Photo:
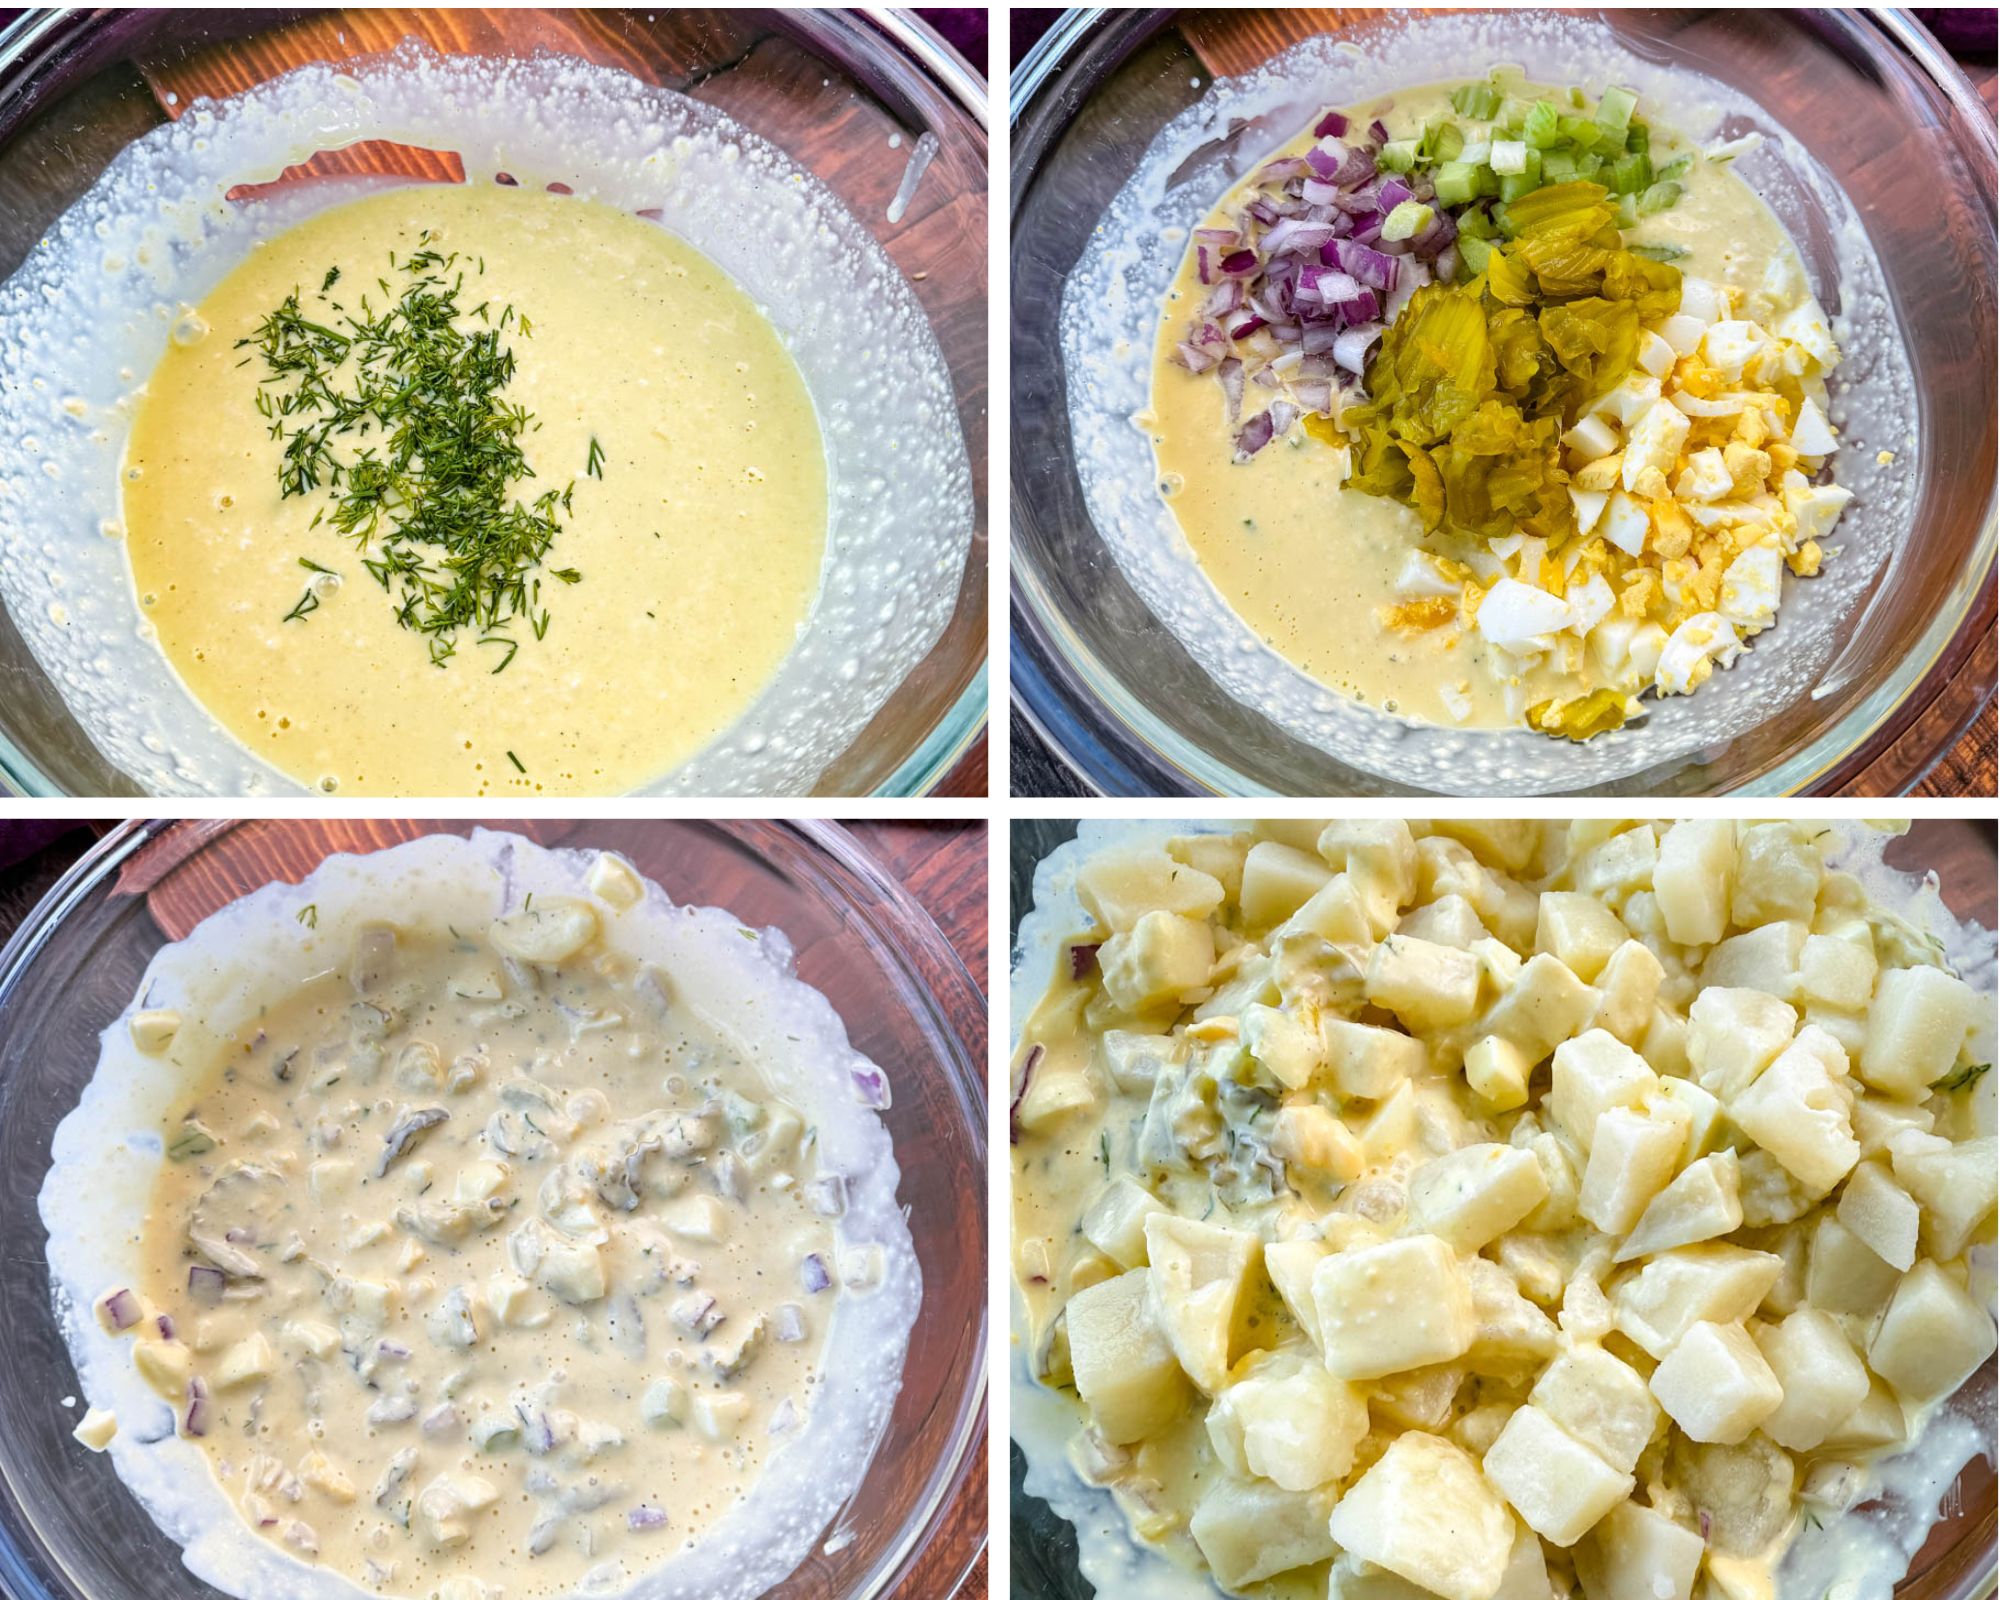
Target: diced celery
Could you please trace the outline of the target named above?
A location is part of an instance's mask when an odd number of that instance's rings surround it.
[[[1448,161],[1438,167],[1432,175],[1437,198],[1442,205],[1453,206],[1467,204],[1478,196],[1479,168],[1463,161]]]
[[[1542,185],[1539,171],[1530,170],[1504,176],[1500,179],[1500,196],[1503,201],[1511,202],[1531,192]]]
[[[1490,121],[1498,110],[1501,100],[1500,94],[1490,83],[1462,85],[1452,91],[1451,102],[1453,109],[1458,115],[1481,121]]]
[[[1617,196],[1615,203],[1616,218],[1619,228],[1628,228],[1636,225],[1637,215],[1636,197],[1629,194]]]
[[[1574,153],[1564,149],[1551,149],[1543,152],[1542,173],[1545,182],[1553,184],[1570,181],[1577,176],[1577,162]]]
[[[1517,137],[1531,109],[1531,103],[1510,96],[1502,101],[1495,123]]]
[[[1650,148],[1650,132],[1643,123],[1634,122],[1627,128],[1624,143],[1627,150],[1633,152],[1648,152]]]
[[[1636,210],[1640,216],[1650,216],[1671,208],[1681,197],[1682,189],[1680,184],[1670,179],[1653,183],[1637,197]]]
[[[1629,153],[1618,158],[1611,166],[1610,188],[1617,194],[1635,194],[1647,188],[1653,178],[1649,157],[1642,153]]]
[[[1606,90],[1599,103],[1596,120],[1603,127],[1621,132],[1627,127],[1636,108],[1638,98],[1635,93],[1622,87],[1614,86]]]
[[[1605,165],[1603,158],[1594,152],[1579,154],[1576,163],[1576,179],[1588,181],[1596,181],[1602,173]]]
[[[1552,101],[1538,101],[1530,109],[1522,124],[1522,136],[1527,144],[1545,151],[1555,144],[1560,136],[1558,110]]]
[[[1589,150],[1596,144],[1602,131],[1593,119],[1583,116],[1563,116],[1558,119],[1558,125],[1561,136],[1580,150]]]
[[[1469,273],[1476,274],[1484,271],[1494,246],[1487,239],[1466,233],[1461,227],[1456,243],[1460,258]]]
[[[1490,164],[1495,173],[1504,177],[1524,173],[1527,169],[1528,146],[1520,140],[1495,140],[1492,147]]]
[[[1376,166],[1381,170],[1398,173],[1408,173],[1416,166],[1418,155],[1418,141],[1413,139],[1391,141],[1384,146],[1375,157]]]
[[[1390,242],[1409,239],[1423,232],[1433,222],[1434,214],[1430,205],[1414,200],[1407,200],[1396,205],[1382,222],[1381,238]]]
[[[1457,229],[1460,234],[1486,239],[1493,238],[1495,230],[1492,220],[1483,208],[1468,208],[1457,220]]]
[[[1440,119],[1432,124],[1427,131],[1425,141],[1425,152],[1433,164],[1458,159],[1465,145],[1464,135],[1457,125],[1447,120]]]
[[[1691,169],[1693,157],[1691,153],[1684,153],[1670,161],[1664,166],[1656,169],[1655,178],[1661,181],[1676,180],[1686,175]]]

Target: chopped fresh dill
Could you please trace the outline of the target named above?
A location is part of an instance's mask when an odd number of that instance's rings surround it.
[[[1931,1090],[1944,1093],[1953,1093],[1970,1086],[1992,1068],[1992,1062],[1970,1064],[1942,1077],[1930,1085]]]
[[[605,458],[604,450],[594,434],[590,439],[585,472],[590,476],[602,478],[602,465]]]
[[[323,279],[320,292],[324,294],[332,289],[341,276],[341,269],[337,266],[329,268]]]
[[[526,769],[514,752],[509,749],[506,753],[509,760],[518,771],[525,775]]]
[[[283,448],[278,478],[283,497],[325,493],[329,503],[317,514],[359,547],[363,567],[392,599],[399,623],[426,636],[431,660],[440,667],[455,654],[460,631],[508,647],[492,671],[504,670],[514,652],[513,627],[524,618],[539,640],[550,625],[532,577],[562,530],[573,484],[516,499],[516,486],[535,476],[520,443],[537,421],[525,407],[503,398],[517,365],[499,334],[512,320],[528,336],[529,322],[507,306],[494,327],[462,329],[458,257],[433,250],[426,233],[414,253],[390,265],[407,279],[400,293],[378,278],[387,306],[378,311],[364,294],[358,311],[316,320],[302,309],[297,289],[238,346],[253,346],[265,361],[256,404]],[[319,608],[323,595],[311,586],[284,620],[303,620]],[[321,299],[340,275],[335,267],[321,285]],[[580,580],[575,568],[565,568],[565,584]],[[602,452],[592,440],[592,462],[601,465]],[[316,574],[329,570],[300,558]]]
[[[296,920],[307,927],[316,929],[318,913],[316,903],[309,903],[297,913]]]

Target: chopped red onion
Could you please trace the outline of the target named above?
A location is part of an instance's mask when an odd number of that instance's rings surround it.
[[[1097,960],[1100,943],[1072,944],[1069,949],[1070,974],[1073,980],[1081,981],[1097,970]]]
[[[173,1318],[166,1314],[161,1314],[156,1319],[156,1325],[163,1340],[172,1340],[176,1337],[175,1324]]]
[[[787,1302],[779,1305],[773,1315],[773,1338],[782,1343],[803,1342],[806,1332],[802,1311],[796,1304]]]
[[[817,1253],[807,1254],[801,1264],[801,1277],[803,1285],[809,1293],[819,1293],[830,1287],[832,1280],[823,1257]]]
[[[1034,1072],[1044,1054],[1044,1048],[1038,1044],[1032,1047],[1023,1064],[1019,1080],[1010,1104],[1010,1143],[1019,1143],[1019,1109],[1030,1086]]]
[[[1371,139],[1378,145],[1387,145],[1390,141],[1390,135],[1387,127],[1379,118],[1371,122],[1369,132]]]
[[[1337,137],[1346,133],[1348,126],[1348,119],[1342,114],[1336,111],[1328,111],[1316,125],[1314,131],[1316,137],[1322,138],[1331,136]]]
[[[135,1326],[142,1318],[143,1313],[137,1298],[128,1288],[120,1288],[105,1296],[101,1303],[102,1314],[108,1319],[113,1329],[123,1331]]]
[[[1274,421],[1270,411],[1266,410],[1253,416],[1236,435],[1234,460],[1239,464],[1248,460],[1269,443],[1274,434]]]
[[[1389,177],[1380,187],[1377,197],[1377,207],[1385,215],[1394,210],[1397,205],[1414,198],[1413,192],[1406,181],[1399,177]]]
[[[1194,237],[1197,242],[1222,251],[1232,251],[1242,244],[1242,234],[1236,229],[1204,227],[1194,230]]]
[[[1335,240],[1332,247],[1338,266],[1357,281],[1371,288],[1386,292],[1395,289],[1399,267],[1397,258],[1350,239]]]
[[[634,1531],[652,1531],[666,1527],[669,1519],[666,1512],[658,1507],[645,1505],[629,1509],[627,1518],[628,1528]]]
[[[1382,328],[1374,323],[1346,330],[1335,339],[1332,352],[1334,361],[1343,369],[1358,377],[1364,374],[1369,350],[1381,336]]]
[[[1292,392],[1301,407],[1308,411],[1328,415],[1332,414],[1334,385],[1326,380],[1305,380],[1293,384]]]
[[[1292,402],[1281,399],[1273,402],[1269,411],[1271,421],[1273,437],[1283,437],[1290,429],[1299,414],[1299,407]]]
[[[1242,360],[1232,357],[1224,360],[1217,369],[1217,375],[1223,385],[1229,422],[1234,424],[1240,415],[1244,391],[1244,369]]]
[[[379,1355],[385,1359],[408,1360],[412,1353],[410,1347],[395,1341],[384,1339],[378,1342],[377,1350]]]
[[[195,1299],[205,1304],[217,1304],[222,1299],[227,1286],[226,1275],[216,1267],[198,1264],[189,1266],[187,1288]]]
[[[1258,257],[1254,251],[1247,249],[1241,249],[1224,256],[1220,263],[1220,268],[1223,273],[1235,276],[1247,276],[1257,273],[1260,265]],[[1273,221],[1277,220],[1274,214]]]
[[[864,1106],[874,1110],[887,1110],[893,1102],[887,1077],[878,1067],[868,1064],[850,1071],[856,1096]]]
[[[187,1388],[188,1403],[183,1426],[185,1434],[194,1437],[205,1436],[208,1430],[209,1392],[205,1380],[197,1376],[189,1378]]]

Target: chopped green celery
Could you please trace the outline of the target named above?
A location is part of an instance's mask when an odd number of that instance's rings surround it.
[[[1571,151],[1560,149],[1550,149],[1542,153],[1542,175],[1545,182],[1557,183],[1570,181],[1577,176],[1577,159]]]
[[[1655,178],[1662,181],[1677,180],[1684,176],[1691,170],[1693,157],[1690,153],[1684,153],[1670,161],[1664,166],[1656,169]]]
[[[1531,103],[1509,96],[1503,100],[1495,122],[1506,129],[1509,134],[1517,137],[1531,109]]]
[[[1484,271],[1494,247],[1489,239],[1461,231],[1456,240],[1456,246],[1461,260],[1469,272],[1475,275]]]
[[[1634,254],[1656,262],[1668,263],[1686,259],[1690,253],[1685,247],[1675,244],[1663,243],[1635,243],[1627,246]]]
[[[1537,101],[1529,110],[1523,121],[1521,130],[1523,138],[1530,146],[1545,151],[1555,144],[1560,136],[1559,114],[1553,101]]]
[[[1521,173],[1506,175],[1500,180],[1500,198],[1505,202],[1513,202],[1541,187],[1542,181],[1539,171],[1525,171]]]
[[[1599,102],[1596,119],[1601,126],[1622,133],[1628,125],[1637,104],[1637,95],[1625,88],[1614,86],[1607,89]]]
[[[1433,174],[1433,183],[1438,201],[1445,206],[1466,205],[1479,196],[1479,168],[1465,162],[1447,161],[1438,167]]]
[[[1458,159],[1465,145],[1464,135],[1454,122],[1440,118],[1428,125],[1423,143],[1423,153],[1434,164]]]
[[[1407,200],[1396,205],[1383,221],[1380,238],[1392,242],[1413,238],[1430,226],[1434,218],[1434,212],[1430,206],[1421,201]]]
[[[1563,116],[1558,119],[1559,133],[1563,139],[1575,146],[1581,151],[1589,149],[1598,143],[1603,131],[1593,119],[1587,116]]]
[[[1527,168],[1528,145],[1518,140],[1495,140],[1492,146],[1489,163],[1493,171],[1503,178],[1525,172]]]
[[[1650,150],[1650,133],[1644,124],[1635,121],[1626,129],[1625,148],[1631,152],[1646,152]]]
[[[1385,145],[1375,157],[1375,163],[1378,169],[1396,173],[1409,173],[1417,164],[1419,141],[1411,139],[1392,141]]]
[[[1619,194],[1635,194],[1647,188],[1653,178],[1650,160],[1644,153],[1628,153],[1613,162],[1610,175],[1610,188]]]
[[[1576,163],[1576,178],[1586,181],[1595,181],[1603,174],[1605,163],[1602,157],[1593,152],[1578,155]]]
[[[1638,219],[1637,198],[1629,193],[1617,197],[1615,207],[1617,224],[1621,229],[1635,226]]]
[[[1458,115],[1480,121],[1492,121],[1502,100],[1499,92],[1489,83],[1463,85],[1453,90],[1450,97],[1453,109]]]
[[[1671,208],[1681,197],[1682,189],[1680,184],[1671,180],[1653,183],[1637,197],[1636,212],[1641,217],[1654,215]]]
[[[1488,239],[1495,235],[1496,229],[1492,220],[1484,208],[1470,208],[1457,218],[1457,229],[1459,234]]]
[[[1566,92],[1567,101],[1573,108],[1582,109],[1587,107],[1589,101],[1583,90],[1578,86],[1571,86]]]

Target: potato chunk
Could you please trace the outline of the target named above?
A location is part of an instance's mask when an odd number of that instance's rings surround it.
[[[1233,1431],[1240,1444],[1248,1474],[1265,1478],[1288,1490],[1307,1491],[1344,1477],[1352,1470],[1356,1448],[1369,1429],[1368,1404],[1359,1390],[1328,1373],[1321,1364],[1295,1361],[1266,1362],[1256,1373],[1224,1388],[1211,1408],[1208,1424],[1212,1436],[1218,1429]]]
[[[1402,935],[1392,935],[1373,948],[1366,975],[1366,995],[1370,1002],[1391,1011],[1412,1031],[1431,1032],[1469,1021],[1478,1008],[1481,964],[1467,951]]]
[[[1167,1209],[1141,1183],[1129,1176],[1121,1176],[1105,1187],[1084,1213],[1080,1226],[1086,1239],[1123,1269],[1130,1270],[1147,1264],[1145,1225],[1150,1216],[1165,1214]]]
[[[1974,1023],[1981,1002],[1970,986],[1937,968],[1922,966],[1881,972],[1857,1069],[1862,1080],[1892,1096],[1912,1101],[1922,1099],[1932,1084],[1949,1072]]]
[[[1457,1359],[1470,1348],[1477,1327],[1470,1292],[1451,1247],[1433,1236],[1422,1235],[1329,1255],[1314,1271],[1313,1292],[1327,1368],[1337,1376],[1352,1380],[1373,1378]]]
[[[1613,1259],[1621,1262],[1734,1233],[1744,1223],[1738,1190],[1738,1157],[1733,1149],[1711,1154],[1691,1163],[1651,1200]]]
[[[1792,1040],[1798,1017],[1790,1004],[1756,990],[1710,987],[1697,994],[1690,1009],[1686,1045],[1690,1074],[1699,1085],[1726,1102],[1748,1087]]]
[[[1141,1268],[1077,1292],[1066,1304],[1065,1314],[1072,1367],[1078,1392],[1099,1428],[1112,1443],[1129,1443],[1161,1430],[1182,1417],[1195,1396],[1151,1305],[1150,1272]]]
[[[1934,1261],[1921,1260],[1897,1287],[1869,1345],[1868,1364],[1909,1401],[1923,1402],[1952,1392],[1995,1351],[1995,1327],[1987,1312]]]
[[[1535,949],[1555,956],[1587,983],[1595,983],[1614,953],[1629,938],[1625,926],[1601,901],[1588,894],[1550,891],[1539,896]]]
[[[1623,1360],[1593,1344],[1577,1343],[1548,1366],[1532,1389],[1530,1399],[1569,1434],[1589,1446],[1613,1468],[1629,1473],[1651,1440],[1660,1412],[1642,1376]]]
[[[1801,1307],[1779,1323],[1758,1326],[1752,1335],[1783,1390],[1781,1405],[1762,1421],[1763,1431],[1785,1448],[1800,1452],[1814,1450],[1863,1403],[1869,1393],[1869,1374],[1860,1356],[1850,1344],[1838,1320],[1824,1311]]]
[[[1211,916],[1226,898],[1223,885],[1213,876],[1175,859],[1164,847],[1148,844],[1104,851],[1092,856],[1077,872],[1076,888],[1083,907],[1100,923],[1114,934],[1130,931],[1148,912],[1165,911],[1201,920]]]
[[[1516,1410],[1484,1457],[1484,1474],[1528,1525],[1547,1540],[1563,1548],[1574,1544],[1615,1505],[1629,1496],[1635,1481],[1567,1432],[1539,1406],[1531,1403]]]
[[[1738,1444],[1778,1408],[1784,1398],[1781,1383],[1742,1323],[1696,1322],[1660,1363],[1649,1382],[1653,1393],[1684,1435],[1701,1443]]]
[[[1328,1559],[1337,1549],[1327,1521],[1335,1499],[1331,1491],[1293,1492],[1261,1479],[1219,1476],[1199,1502],[1189,1521],[1189,1531],[1219,1584],[1236,1590],[1273,1575]]]
[[[1548,953],[1536,953],[1522,967],[1514,981],[1480,1020],[1480,1032],[1499,1036],[1519,1048],[1531,1066],[1548,1056],[1559,1044],[1587,1026],[1598,1005],[1598,995],[1566,965]]]
[[[1144,1223],[1155,1316],[1187,1374],[1204,1390],[1213,1394],[1227,1381],[1238,1300],[1260,1246],[1256,1235],[1162,1212],[1147,1216]]]
[[[1894,1290],[1901,1274],[1852,1233],[1835,1215],[1822,1214],[1814,1225],[1809,1248],[1805,1288],[1807,1302],[1830,1312],[1873,1318]]]
[[[1655,1359],[1663,1359],[1697,1322],[1736,1322],[1755,1310],[1784,1270],[1779,1256],[1712,1241],[1682,1248],[1654,1258],[1639,1273],[1619,1284],[1612,1294],[1614,1325]]]
[[[1704,1551],[1702,1536],[1652,1509],[1629,1500],[1613,1507],[1576,1551],[1577,1574],[1587,1600],[1689,1600]]]
[[[1709,945],[1720,941],[1727,928],[1737,856],[1736,823],[1725,819],[1702,819],[1674,822],[1662,840],[1652,885],[1669,937],[1680,945]]]
[[[1546,1103],[1549,1114],[1580,1150],[1588,1153],[1598,1117],[1615,1106],[1637,1109],[1658,1089],[1659,1078],[1642,1057],[1604,1030],[1593,1029],[1558,1046],[1553,1061],[1550,1092]]]
[[[1209,924],[1162,910],[1144,914],[1130,931],[1115,934],[1099,948],[1099,971],[1107,997],[1123,1011],[1136,1012],[1169,1003],[1178,1004],[1182,995],[1207,984],[1214,962],[1214,938]]]
[[[1292,1014],[1267,1005],[1253,1004],[1241,1012],[1241,1038],[1245,1051],[1274,1080],[1285,1089],[1303,1089],[1325,1063],[1325,1043],[1319,1026]]]
[[[1629,1232],[1653,1198],[1668,1185],[1678,1167],[1690,1118],[1685,1107],[1663,1096],[1654,1096],[1643,1108],[1613,1107],[1599,1116],[1593,1131],[1590,1153],[1579,1191],[1578,1213],[1602,1233],[1617,1236]]]
[[[1496,1143],[1471,1144],[1421,1165],[1410,1175],[1409,1224],[1411,1230],[1434,1234],[1460,1253],[1476,1252],[1520,1223],[1548,1194],[1548,1183],[1532,1151]]]
[[[1428,1052],[1422,1042],[1394,1029],[1329,1017],[1322,1020],[1321,1029],[1328,1072],[1340,1094],[1350,1099],[1381,1100],[1428,1067]]]
[[[1847,1080],[1847,1059],[1839,1044],[1821,1028],[1808,1024],[1758,1078],[1728,1101],[1731,1119],[1814,1194],[1827,1194],[1854,1166],[1861,1154],[1851,1126],[1853,1092]]]
[[[1245,924],[1254,927],[1271,927],[1291,916],[1334,876],[1330,868],[1317,856],[1281,843],[1265,840],[1251,846],[1245,861],[1239,903]]]
[[[1398,1436],[1374,1465],[1344,1493],[1330,1519],[1330,1534],[1341,1550],[1402,1577],[1445,1600],[1492,1600],[1500,1586],[1515,1548],[1514,1524],[1500,1496],[1482,1477],[1475,1461],[1455,1444],[1427,1433],[1411,1432]]]
[[[1842,1190],[1836,1211],[1839,1222],[1897,1271],[1907,1271],[1915,1261],[1922,1215],[1915,1200],[1895,1182],[1884,1164],[1866,1160],[1855,1167]]]

